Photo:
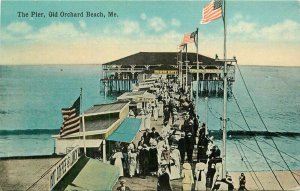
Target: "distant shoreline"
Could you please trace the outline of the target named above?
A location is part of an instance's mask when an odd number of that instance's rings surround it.
[[[12,130],[0,130],[0,136],[15,135],[35,135],[48,134],[52,135],[57,134],[59,133],[59,129],[16,129]]]

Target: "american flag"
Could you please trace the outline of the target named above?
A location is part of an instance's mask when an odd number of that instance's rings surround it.
[[[182,44],[193,43],[195,41],[194,38],[195,37],[194,33],[187,33],[189,34],[184,34],[183,41],[182,39]]]
[[[76,132],[79,132],[80,128],[80,116],[79,118],[80,110],[80,97],[78,97],[78,98],[73,104],[70,108],[62,108],[63,122],[62,126],[60,130],[60,136],[63,137]]]
[[[183,44],[178,45],[178,49],[181,50],[183,50],[185,48],[186,44],[185,44],[181,43]]]
[[[222,4],[223,4],[222,0],[213,0],[203,8],[203,14],[201,22],[201,24],[206,24],[221,17],[222,15]]]

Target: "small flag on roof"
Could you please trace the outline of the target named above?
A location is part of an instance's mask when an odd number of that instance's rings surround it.
[[[194,33],[187,33],[189,34],[184,34],[183,41],[182,39],[182,44],[193,43],[195,41],[194,38],[195,37]]]
[[[186,44],[185,44],[181,43],[183,44],[178,45],[178,49],[181,50],[183,50],[185,48]]]
[[[80,116],[79,118],[80,112],[80,97],[78,97],[78,98],[73,104],[70,108],[62,108],[63,122],[60,132],[60,136],[63,137],[74,133],[79,132],[80,128]]]
[[[222,7],[223,1],[221,0],[213,0],[203,8],[203,13],[202,17],[201,24],[206,24],[221,17],[222,15]]]

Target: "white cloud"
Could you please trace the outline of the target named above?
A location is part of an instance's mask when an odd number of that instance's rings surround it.
[[[79,21],[79,26],[83,29],[87,28],[86,27],[86,22],[82,20]]]
[[[15,35],[5,27],[1,32],[1,39],[5,39],[3,46],[0,46],[1,59],[0,64],[58,64],[56,63],[69,64],[102,63],[117,59],[137,52],[146,51],[175,51],[182,38],[182,34],[175,30],[168,30],[167,26],[171,25],[171,20],[168,20],[168,25],[160,17],[146,18],[146,23],[150,28],[142,28],[138,21],[131,20],[127,20],[114,25],[108,25],[95,34],[90,31],[80,30],[80,23],[56,22],[36,30],[31,29],[30,33],[23,35]],[[292,43],[294,38],[300,40],[297,36],[300,32],[299,22],[288,20],[276,24],[263,26],[248,19],[239,14],[234,22],[230,22],[228,28],[230,39],[228,45],[228,57],[236,56],[242,64],[259,64],[259,62],[281,65],[283,64],[298,65],[297,55],[300,47],[299,43]],[[199,34],[199,41],[202,45],[201,54],[213,57],[217,53],[222,56],[222,51],[223,36],[209,35],[203,35]],[[195,47],[189,44],[188,51],[195,52]],[[249,58],[249,52],[254,55]],[[153,32],[148,34],[149,29]],[[102,47],[106,47],[104,51]],[[156,33],[152,31],[161,32]]]
[[[10,32],[17,34],[24,34],[28,33],[32,31],[32,27],[26,22],[12,22],[14,23],[10,23],[7,27],[7,30]]]
[[[54,22],[48,25],[35,30],[28,24],[25,22],[20,23],[11,23],[1,31],[1,41],[4,43],[24,43],[28,42],[32,43],[43,42],[53,43],[56,41],[73,41],[79,38],[87,38],[89,33],[79,31],[74,25],[73,23],[65,22],[67,23],[58,22]],[[84,22],[79,22],[80,27],[85,27]]]
[[[140,26],[138,22],[134,21],[126,20],[128,21],[124,21],[120,23],[121,27],[122,27],[122,32],[123,30],[124,34],[129,34],[136,33],[140,32]]]
[[[171,20],[171,25],[176,27],[180,27],[181,26],[181,22],[178,20],[174,18]]]
[[[228,29],[230,33],[236,34],[240,34],[251,33],[255,32],[257,26],[256,23],[244,21],[239,21],[234,25],[230,26],[230,28]]]
[[[142,20],[146,20],[147,19],[147,15],[144,13],[142,13],[140,17]]]
[[[158,17],[152,17],[154,18],[150,18],[148,21],[148,25],[150,28],[151,29],[155,31],[155,32],[159,32],[165,29],[166,28],[166,24],[162,18]]]
[[[300,33],[300,23],[290,20],[284,20],[286,21],[269,26],[264,27],[260,29],[258,35],[260,35],[272,41],[282,41],[280,40],[289,41],[299,41],[300,39],[299,35]]]
[[[268,41],[272,42],[273,41],[285,41],[290,42],[299,41],[300,39],[300,23],[292,20],[285,20],[281,22],[273,24],[274,25],[265,25],[259,24],[244,18],[242,15],[238,14],[233,17],[232,21],[228,27],[228,31],[232,38],[242,40]]]
[[[56,22],[55,23],[51,23],[50,25],[40,28],[37,32],[26,36],[27,39],[49,41],[51,41],[55,39],[58,40],[67,40],[71,39],[75,37],[83,36],[83,33],[81,33],[75,28],[74,24],[70,23],[66,23]]]

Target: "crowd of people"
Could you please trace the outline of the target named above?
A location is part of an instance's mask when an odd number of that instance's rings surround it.
[[[202,126],[195,111],[195,106],[188,93],[184,89],[180,88],[177,81],[167,80],[160,82],[157,87],[159,90],[155,92],[157,99],[155,103],[149,104],[147,108],[139,112],[139,116],[143,116],[144,127],[140,131],[144,131],[140,139],[137,144],[133,142],[129,144],[121,143],[116,146],[116,152],[111,156],[114,161],[114,165],[118,166],[120,170],[120,176],[126,176],[130,177],[137,176],[144,178],[147,176],[157,176],[157,190],[161,190],[166,191],[171,190],[170,181],[182,178],[182,190],[214,190],[218,189],[218,182],[222,181],[227,183],[229,191],[233,189],[233,184],[230,176],[226,176],[226,178],[222,180],[222,161],[220,149],[213,142],[213,137],[209,137],[206,125],[203,122]],[[150,127],[150,117],[155,121],[160,117],[163,117],[163,127],[159,133],[155,127]],[[135,112],[131,111],[130,116],[138,117]],[[180,121],[179,113],[183,113]]]

